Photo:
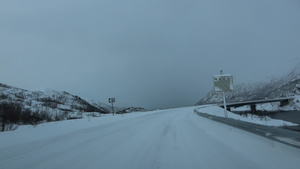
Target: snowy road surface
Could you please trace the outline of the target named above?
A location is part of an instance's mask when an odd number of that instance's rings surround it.
[[[120,116],[109,116],[91,119],[91,122],[86,119],[52,123],[37,126],[36,128],[29,127],[21,128],[16,131],[0,133],[0,168],[6,169],[61,168],[73,168],[129,169],[197,169],[201,168],[220,169],[228,168],[232,169],[251,168],[255,169],[264,168],[268,169],[283,168],[299,168],[300,154],[299,149],[276,142],[267,139],[196,115],[193,111],[196,107],[183,108],[127,114],[124,117]]]

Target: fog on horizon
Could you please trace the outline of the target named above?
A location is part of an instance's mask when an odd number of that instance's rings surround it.
[[[234,83],[249,83],[263,81],[281,77],[285,75],[300,63],[300,1],[296,0],[283,1],[279,0],[264,0],[242,1],[236,0],[170,1],[166,0],[156,1],[144,1],[132,0],[128,1],[94,0],[82,1],[74,0],[54,1],[22,0],[11,1],[5,0],[0,2],[0,46],[0,75],[1,83],[30,90],[40,90],[51,89],[61,91],[66,91],[72,94],[106,103],[109,97],[116,97],[116,106],[138,106],[150,109],[188,106],[193,105],[211,91],[213,86],[212,77],[222,70],[226,73],[234,75]]]

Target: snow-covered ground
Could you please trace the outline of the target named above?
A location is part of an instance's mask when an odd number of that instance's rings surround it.
[[[299,124],[297,124],[281,120],[271,118],[266,116],[264,117],[260,117],[256,115],[252,115],[242,116],[235,114],[229,111],[227,111],[228,117],[229,118],[253,123],[258,124],[269,126],[279,126],[277,127],[284,126],[295,126]],[[205,106],[201,108],[200,108],[196,110],[202,113],[205,113],[221,117],[225,117],[225,114],[224,109],[219,107],[219,106],[212,105],[210,106]]]
[[[128,169],[152,169],[156,168],[167,169],[177,169],[187,168],[191,169],[206,168],[219,169],[228,168],[233,169],[248,168],[252,168],[256,169],[261,168],[271,169],[282,168],[299,168],[300,153],[299,149],[252,134],[199,116],[194,113],[194,109],[199,109],[200,105],[196,107],[191,107],[163,110],[159,110],[148,112],[138,112],[124,115],[106,116],[88,119],[88,118],[58,122],[47,123],[39,125],[35,127],[29,126],[23,126],[15,131],[0,133],[0,168],[10,169],[23,168],[21,169],[48,168],[97,168],[113,169],[117,168]],[[201,107],[206,111],[218,109],[211,107]]]

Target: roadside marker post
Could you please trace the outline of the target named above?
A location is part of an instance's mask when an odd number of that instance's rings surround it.
[[[226,102],[226,99],[225,92],[229,92],[233,91],[233,76],[230,74],[224,74],[223,76],[223,72],[221,69],[220,74],[221,75],[217,75],[213,76],[214,87],[214,91],[217,92],[222,92],[223,94],[224,110],[224,114],[226,118],[228,118]]]

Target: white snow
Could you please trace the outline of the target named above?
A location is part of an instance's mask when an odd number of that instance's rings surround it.
[[[278,137],[275,137],[276,139],[290,144],[293,145],[295,145],[300,146],[300,142],[298,142],[294,140],[288,138],[280,137],[276,136]]]
[[[292,105],[294,109],[299,110],[300,110],[300,95],[296,95],[296,97],[295,95],[293,101],[291,105]]]
[[[35,127],[27,126],[23,126],[15,131],[0,133],[0,168],[8,169],[13,168],[31,169],[38,168],[70,168],[74,169],[78,168],[141,169],[153,169],[157,168],[166,169],[181,169],[185,168],[192,169],[204,168],[221,169],[228,168],[232,169],[249,168],[262,168],[271,169],[284,168],[295,169],[299,167],[300,152],[299,149],[252,134],[199,116],[193,112],[197,107],[192,107],[146,112],[139,112],[123,115],[107,115],[103,117],[55,122],[42,124]],[[208,111],[219,111],[216,107],[208,106],[201,109]]]
[[[227,111],[228,115],[228,118],[230,118],[234,119],[248,122],[258,124],[269,126],[285,126],[285,125],[289,126],[298,125],[293,123],[281,120],[275,119],[273,119],[269,117],[262,117],[264,118],[255,115],[241,116],[233,113],[229,111]],[[202,107],[196,110],[202,113],[205,113],[221,117],[224,117],[224,109],[218,106],[210,105],[212,106],[208,106]]]

